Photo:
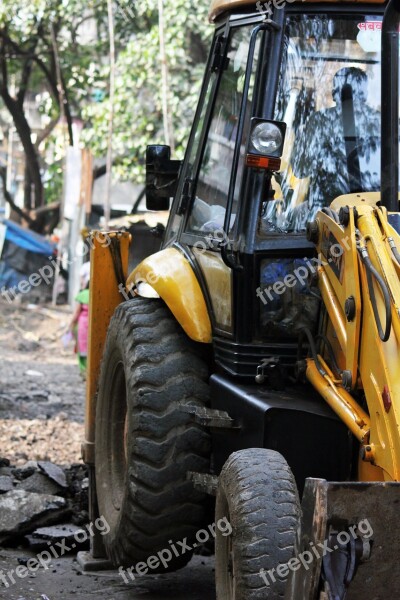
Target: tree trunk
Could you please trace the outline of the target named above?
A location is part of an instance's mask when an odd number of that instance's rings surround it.
[[[31,129],[24,113],[23,108],[11,97],[7,91],[3,89],[0,93],[7,108],[11,115],[19,137],[24,150],[26,163],[25,186],[25,209],[29,210],[33,208],[38,208],[44,205],[44,192],[38,155],[34,145],[31,139]],[[29,179],[29,188],[33,185],[33,204],[31,201],[31,189],[29,189],[29,194],[27,188]]]
[[[15,203],[7,187],[7,173],[5,167],[0,167],[0,181],[2,182],[3,194],[5,200],[10,206],[20,217],[26,221],[32,229],[35,223],[31,216],[25,212],[18,206]]]
[[[31,178],[29,169],[27,168],[27,164],[25,164],[24,175],[24,207],[27,211],[32,209],[32,180]]]

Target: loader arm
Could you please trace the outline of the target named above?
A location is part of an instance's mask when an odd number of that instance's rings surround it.
[[[309,237],[316,245],[319,258],[318,285],[327,316],[325,350],[328,345],[336,360],[329,360],[329,352],[321,351],[307,361],[306,375],[309,380],[345,423],[361,443],[361,460],[382,470],[382,478],[387,481],[398,481],[400,477],[400,363],[399,359],[400,333],[400,236],[390,223],[397,221],[397,213],[388,214],[386,209],[377,205],[378,194],[354,194],[336,199],[329,210],[320,212],[309,228]],[[374,478],[381,479],[376,471]]]

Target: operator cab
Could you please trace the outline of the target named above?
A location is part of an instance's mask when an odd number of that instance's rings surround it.
[[[380,39],[384,4],[366,5],[296,2],[267,11],[267,4],[217,0],[212,7],[211,18],[217,26],[198,107],[184,161],[181,167],[163,247],[177,246],[189,259],[204,290],[213,328],[214,355],[218,364],[230,374],[253,378],[262,357],[274,355],[285,366],[293,365],[296,358],[298,333],[304,327],[314,332],[321,317],[318,294],[309,287],[309,278],[315,266],[314,246],[306,240],[306,225],[322,207],[326,209],[337,196],[354,192],[378,191],[380,184]],[[278,160],[263,169],[261,162],[249,161],[250,152],[257,147],[260,154],[271,149],[271,142],[260,123],[276,124],[285,139]]]

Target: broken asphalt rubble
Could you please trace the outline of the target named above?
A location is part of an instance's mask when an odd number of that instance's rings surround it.
[[[85,525],[89,521],[87,509],[88,505],[88,483],[86,467],[79,463],[64,468],[47,461],[30,461],[19,467],[13,467],[8,459],[0,459],[0,544],[4,546],[29,545],[32,550],[38,551],[50,543],[71,537],[79,530],[85,530]]]

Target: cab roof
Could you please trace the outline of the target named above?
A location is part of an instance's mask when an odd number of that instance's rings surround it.
[[[257,11],[257,4],[261,4],[261,8],[265,3],[272,4],[272,0],[263,0],[258,2],[249,0],[212,0],[209,13],[209,18],[211,22],[215,21],[223,12],[232,12],[236,10],[247,8],[253,8],[255,13]],[[360,3],[377,4],[384,4],[386,0],[338,0],[347,5],[351,4],[355,5]],[[337,0],[301,0],[302,4],[307,3],[323,2],[331,4],[339,1]],[[282,8],[285,4],[284,0],[275,0],[275,4],[280,3]],[[298,0],[291,0],[290,4],[294,1],[300,1]]]

